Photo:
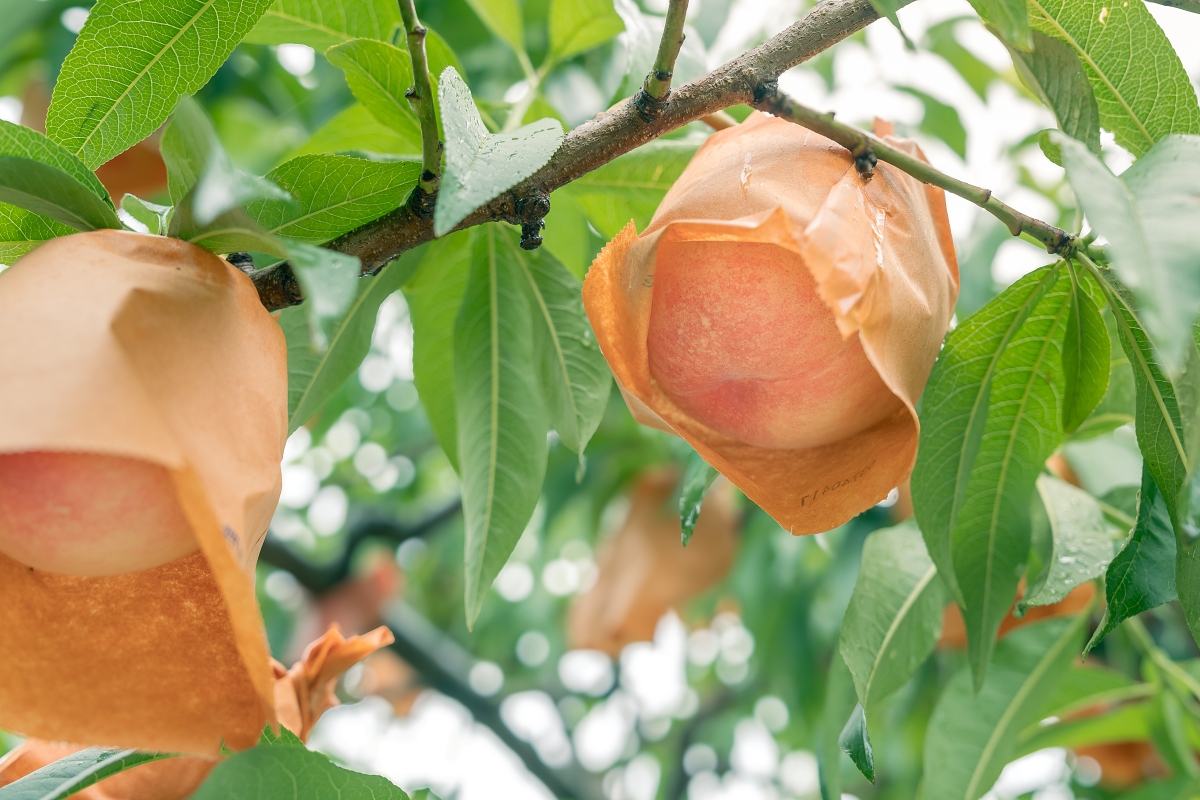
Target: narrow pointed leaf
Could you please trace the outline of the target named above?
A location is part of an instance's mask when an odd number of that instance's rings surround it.
[[[516,232],[506,232],[499,242],[508,249],[508,255],[517,266],[529,292],[534,318],[541,383],[547,405],[550,422],[567,448],[580,455],[601,421],[612,385],[611,374],[597,344],[582,304],[582,284],[546,250],[525,251],[520,249]]]
[[[1193,267],[1200,259],[1200,241],[1192,234],[1200,225],[1200,197],[1195,189],[1200,183],[1200,136],[1172,136],[1165,138],[1118,178],[1080,143],[1061,135],[1053,136],[1062,153],[1069,180],[1082,207],[1095,229],[1109,240],[1113,252],[1115,269],[1122,282],[1132,290],[1148,333],[1161,352],[1170,372],[1182,365],[1190,331],[1200,305],[1200,271]]]
[[[455,70],[448,68],[443,74],[438,88],[445,132],[446,165],[435,211],[435,233],[439,236],[449,232],[470,213],[532,174],[548,162],[564,138],[561,124],[555,119],[543,119],[512,131],[494,135],[489,134],[475,106],[469,89]]]
[[[147,763],[173,757],[172,754],[143,752],[138,750],[93,747],[76,752],[37,770],[22,778],[0,789],[0,800],[61,800],[77,793],[88,787],[122,771]]]
[[[546,469],[548,417],[540,392],[532,391],[528,376],[537,373],[537,355],[532,310],[519,265],[503,239],[506,234],[493,224],[476,234],[468,285],[454,328],[454,381],[457,410],[457,442],[466,529],[465,582],[467,622],[471,626],[478,617],[490,586],[508,559],[536,506]]]
[[[1038,499],[1046,517],[1044,534],[1047,546],[1043,549],[1035,546],[1039,537],[1035,527],[1033,555],[1037,555],[1037,561],[1032,560],[1028,569],[1028,585],[1017,607],[1017,613],[1023,615],[1030,607],[1049,605],[1060,601],[1077,586],[1102,575],[1113,557],[1112,530],[1096,500],[1088,493],[1054,477],[1043,474],[1037,478]]]
[[[275,0],[244,40],[251,43],[273,45],[292,43],[304,44],[321,51],[354,38],[389,40],[393,32],[401,23],[398,4],[392,0]]]
[[[863,547],[861,567],[841,629],[840,651],[853,676],[859,702],[869,710],[908,681],[932,652],[941,632],[944,607],[949,599],[948,593],[926,551],[917,526],[910,521],[870,534]]]
[[[875,769],[871,744],[868,733],[865,712],[860,702],[855,707],[839,737],[839,746],[848,755],[859,770],[870,782],[875,783]]]
[[[1108,387],[1111,358],[1111,343],[1109,334],[1096,300],[1090,292],[1095,280],[1085,273],[1072,270],[1071,306],[1067,321],[1062,357],[1065,384],[1063,400],[1063,430],[1069,433],[1076,430],[1088,417],[1104,397]]]
[[[288,342],[288,383],[289,433],[304,424],[320,410],[326,402],[356,371],[369,352],[380,305],[412,276],[422,262],[426,248],[409,251],[373,277],[357,279],[357,291],[354,301],[334,327],[327,331],[328,346],[320,351],[313,347],[313,333],[307,309],[302,306],[284,310],[278,319]]]
[[[289,193],[292,199],[288,202],[272,198],[253,201],[246,205],[247,214],[266,232],[311,244],[322,244],[400,207],[416,184],[421,168],[416,161],[376,162],[353,157],[332,155],[310,155],[292,159],[270,171],[266,178]]]
[[[96,168],[152,133],[167,118],[181,96],[194,93],[208,81],[270,5],[271,0],[162,0],[131,3],[120,0],[97,1],[61,69],[45,124],[49,137],[77,155],[87,167]]]
[[[1038,720],[1041,709],[1064,677],[1081,644],[1088,616],[1082,613],[1073,619],[1056,620],[1030,625],[1011,633],[997,646],[994,661],[981,688],[976,693],[969,670],[963,667],[951,680],[934,709],[925,743],[924,800],[976,800],[991,789],[1004,766],[1016,755],[1019,733]]]
[[[841,767],[842,751],[839,741],[841,732],[855,705],[854,687],[850,673],[839,653],[835,651],[832,656],[827,676],[819,733],[817,753],[819,786],[822,800],[839,800],[843,797],[842,790]]]
[[[682,545],[687,547],[691,539],[702,508],[704,496],[718,474],[717,470],[709,465],[698,453],[692,450],[689,455],[681,489],[680,502],[681,531]]]
[[[0,202],[20,207],[80,231],[122,227],[112,206],[79,180],[61,169],[30,158],[0,154]]]
[[[404,94],[413,86],[411,60],[407,52],[388,43],[364,39],[354,39],[332,48],[326,54],[330,62],[343,71],[354,95],[375,117],[379,122],[403,137],[420,141],[419,123]]]
[[[453,467],[461,474],[458,458],[454,367],[455,353],[454,340],[455,322],[465,294],[473,249],[473,231],[464,231],[431,243],[421,268],[403,288],[413,326],[413,363],[414,381],[420,400],[440,446]]]
[[[1199,446],[1195,439],[1200,432],[1194,398],[1200,396],[1200,352],[1190,336],[1184,343],[1184,366],[1173,381],[1159,361],[1157,352],[1142,325],[1142,321],[1132,299],[1124,289],[1106,276],[1100,283],[1112,309],[1121,345],[1130,362],[1136,387],[1135,422],[1138,444],[1146,467],[1163,496],[1177,536],[1187,534],[1186,518]],[[1181,404],[1181,397],[1189,402]]]
[[[1200,133],[1200,112],[1195,91],[1174,48],[1142,2],[1112,3],[1107,0],[1027,0],[1032,27],[1068,44],[1077,53],[1092,86],[1102,127],[1114,134],[1117,142],[1136,156],[1144,155],[1156,141],[1171,133]]]
[[[1107,569],[1105,584],[1106,608],[1103,619],[1088,644],[1085,653],[1089,651],[1125,619],[1168,602],[1176,598],[1176,542],[1165,502],[1147,468],[1143,474],[1138,506],[1137,522],[1126,543]]]
[[[1060,129],[1069,136],[1082,142],[1094,153],[1100,153],[1100,127],[1099,112],[1091,85],[1077,51],[1062,40],[1034,30],[1032,36],[1032,50],[1025,52],[1009,45],[1014,64],[1023,82],[1055,115]]]
[[[1028,556],[1030,503],[1043,462],[1061,442],[1062,338],[1070,303],[1070,281],[1060,264],[1032,272],[953,332],[940,356],[923,399],[921,445],[912,484],[918,520],[933,559],[943,577],[952,569],[968,635],[968,657],[978,685],[984,678],[999,626],[1016,595],[1020,569]]]
[[[930,556],[959,603],[963,602],[950,558],[951,536],[966,500],[968,479],[979,452],[987,420],[992,387],[1006,346],[1013,340],[1038,303],[1058,281],[1053,269],[1044,268],[1022,278],[957,327],[951,334],[931,374],[922,403],[922,425],[920,445],[912,479],[914,509]]]

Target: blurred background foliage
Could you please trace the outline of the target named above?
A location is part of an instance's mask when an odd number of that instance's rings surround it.
[[[542,502],[471,633],[464,626],[462,572],[463,532],[455,473],[436,442],[413,382],[412,327],[402,292],[382,304],[368,358],[319,414],[290,438],[284,462],[284,493],[258,573],[259,596],[274,656],[288,664],[332,622],[352,634],[388,622],[403,640],[350,672],[338,691],[350,704],[326,715],[312,743],[354,768],[384,773],[408,790],[428,785],[444,798],[540,797],[557,780],[581,797],[617,800],[819,797],[818,758],[837,760],[846,792],[862,798],[912,798],[919,791],[925,730],[940,690],[964,660],[950,641],[904,687],[871,713],[879,781],[872,787],[830,743],[846,718],[826,719],[827,698],[854,689],[831,665],[866,535],[906,515],[903,491],[834,532],[794,539],[741,496],[730,501],[735,548],[705,547],[721,526],[697,529],[695,563],[684,563],[678,544],[639,566],[605,555],[636,521],[629,509],[648,474],[677,485],[691,453],[685,444],[634,423],[617,393],[583,460],[552,440]],[[895,120],[900,134],[916,138],[942,170],[987,187],[1028,213],[1072,229],[1075,204],[1059,169],[1043,159],[1034,135],[1054,121],[1021,84],[1001,46],[986,33],[965,2],[922,0],[899,15],[918,50],[907,50],[897,30],[883,21],[782,77],[780,85],[802,101],[866,126],[877,116]],[[639,86],[660,31],[664,0],[617,0],[623,31],[599,46],[558,61],[549,54],[548,0],[522,2],[524,51],[495,37],[466,0],[430,0],[416,5],[424,23],[441,36],[474,92],[485,121],[496,130],[515,112],[525,121],[552,115],[571,127],[602,111]],[[198,96],[236,164],[259,174],[300,153],[348,151],[380,159],[419,155],[419,144],[383,127],[355,102],[342,72],[311,46],[242,44]],[[579,277],[601,246],[631,217],[643,228],[664,192],[710,129],[697,122],[553,195],[545,245]],[[40,128],[59,67],[88,13],[81,0],[0,0],[0,117]],[[1040,751],[1002,778],[996,797],[1110,798],[1168,767],[1160,749],[1144,742],[1109,752]],[[800,0],[697,0],[676,81],[685,81],[761,42],[807,10]],[[998,222],[950,199],[963,281],[958,314],[964,318],[1049,256],[1008,234]],[[1130,383],[1115,380],[1108,399],[1114,424],[1068,443],[1062,456],[1087,489],[1129,515],[1142,464],[1129,427]],[[153,201],[165,197],[165,173],[151,137],[99,171],[115,198],[128,191]],[[1145,615],[1156,642],[1177,660],[1199,656],[1174,602]],[[1143,669],[1137,646],[1122,627],[1104,641],[1098,656],[1136,680]],[[630,601],[614,620],[584,615],[578,598],[602,589]],[[678,488],[653,495],[667,526],[677,531]],[[1181,42],[1197,26],[1171,13],[1168,33]],[[1106,140],[1109,165],[1128,164],[1128,155]],[[1198,74],[1197,53],[1183,49],[1191,75]],[[0,732],[0,754],[20,740]],[[480,732],[471,715],[501,736]]]

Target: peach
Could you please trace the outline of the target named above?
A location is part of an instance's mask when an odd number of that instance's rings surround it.
[[[170,473],[162,466],[135,459],[89,453],[32,452],[0,455],[0,553],[39,570],[66,575],[87,576],[117,575],[159,566],[196,551],[199,545],[178,503]]]
[[[798,535],[830,530],[879,502],[907,478],[915,461],[920,428],[915,406],[934,364],[954,309],[959,279],[943,193],[882,162],[869,178],[860,175],[848,150],[787,121],[755,112],[742,123],[713,134],[696,153],[640,234],[632,221],[606,245],[590,267],[583,288],[583,302],[600,347],[634,419],[680,437],[788,531]],[[887,136],[891,145],[923,159],[916,144]]]
[[[696,420],[725,435],[759,447],[791,449],[822,446],[875,425],[903,408],[901,402],[888,390],[864,352],[857,333],[844,341],[829,309],[818,295],[815,281],[798,255],[771,244],[727,242],[665,242],[658,251],[647,343],[650,372],[668,398]]]

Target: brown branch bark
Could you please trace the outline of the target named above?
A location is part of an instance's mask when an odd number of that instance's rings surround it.
[[[522,225],[524,207],[538,207],[540,203],[523,203],[527,199],[535,200],[630,151],[684,125],[734,105],[755,103],[774,92],[778,77],[787,70],[811,58],[879,18],[869,0],[823,0],[803,18],[763,44],[697,80],[673,90],[660,117],[647,123],[635,110],[632,98],[572,130],[550,161],[537,173],[469,215],[457,230],[497,220]],[[361,258],[364,275],[374,275],[390,260],[434,238],[431,218],[416,214],[406,205],[343,236],[326,246]],[[267,309],[276,310],[299,304],[304,299],[286,261],[251,276]]]

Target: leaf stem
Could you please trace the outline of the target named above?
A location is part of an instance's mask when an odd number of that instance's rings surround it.
[[[1079,240],[1065,231],[1022,213],[995,198],[990,190],[978,187],[947,175],[926,162],[889,145],[868,133],[852,126],[836,121],[832,112],[822,113],[801,104],[778,90],[755,103],[756,107],[827,137],[850,151],[864,177],[868,177],[876,160],[887,162],[922,182],[941,188],[982,208],[1005,224],[1013,236],[1030,235],[1049,252],[1065,257],[1071,256],[1079,246]]]
[[[1171,659],[1154,641],[1145,626],[1137,616],[1126,619],[1125,623],[1135,644],[1157,667],[1184,687],[1195,698],[1200,700],[1200,682]]]
[[[399,0],[399,6],[405,29],[414,78],[414,84],[405,95],[419,120],[422,138],[422,163],[423,169],[418,186],[426,197],[436,194],[440,184],[442,144],[439,138],[425,43],[427,29],[421,25],[416,12],[414,0]]]
[[[688,0],[670,0],[667,12],[664,29],[655,60],[645,80],[643,90],[649,97],[657,101],[665,101],[670,92],[675,62],[686,37],[684,31],[685,19],[688,7]]]

